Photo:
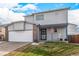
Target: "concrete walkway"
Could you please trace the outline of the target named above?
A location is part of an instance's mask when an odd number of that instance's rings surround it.
[[[21,42],[10,42],[0,41],[0,56],[2,56],[12,51],[17,49],[18,48],[19,48],[28,44],[29,43]]]

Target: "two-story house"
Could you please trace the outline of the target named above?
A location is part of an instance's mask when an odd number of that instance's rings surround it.
[[[68,41],[68,35],[72,33],[73,32],[75,32],[76,25],[73,24],[69,24],[68,21],[68,8],[63,8],[65,9],[61,9],[48,11],[37,13],[31,14],[33,15],[24,16],[25,20],[26,21],[22,21],[14,22],[10,24],[8,24],[7,28],[8,34],[7,32],[8,39],[7,37],[8,41],[23,42],[30,42],[45,41]],[[71,29],[72,28],[74,29]]]
[[[51,11],[42,12],[30,15],[31,16],[25,16],[25,21],[33,22],[34,23],[39,25],[39,40],[53,41],[58,41],[63,40],[61,41],[67,40],[67,33],[68,35],[67,31],[68,19],[68,8],[64,8],[66,9],[51,10]]]

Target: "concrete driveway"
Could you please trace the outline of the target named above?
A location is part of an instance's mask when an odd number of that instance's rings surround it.
[[[29,43],[21,42],[10,42],[0,41],[0,56],[4,55],[14,50],[16,50],[16,49],[28,44]]]

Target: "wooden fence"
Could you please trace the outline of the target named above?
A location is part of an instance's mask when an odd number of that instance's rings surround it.
[[[79,43],[79,35],[69,35],[68,38],[70,43]]]

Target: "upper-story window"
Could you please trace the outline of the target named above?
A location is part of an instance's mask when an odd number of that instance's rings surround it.
[[[44,15],[36,15],[36,20],[44,20]]]

